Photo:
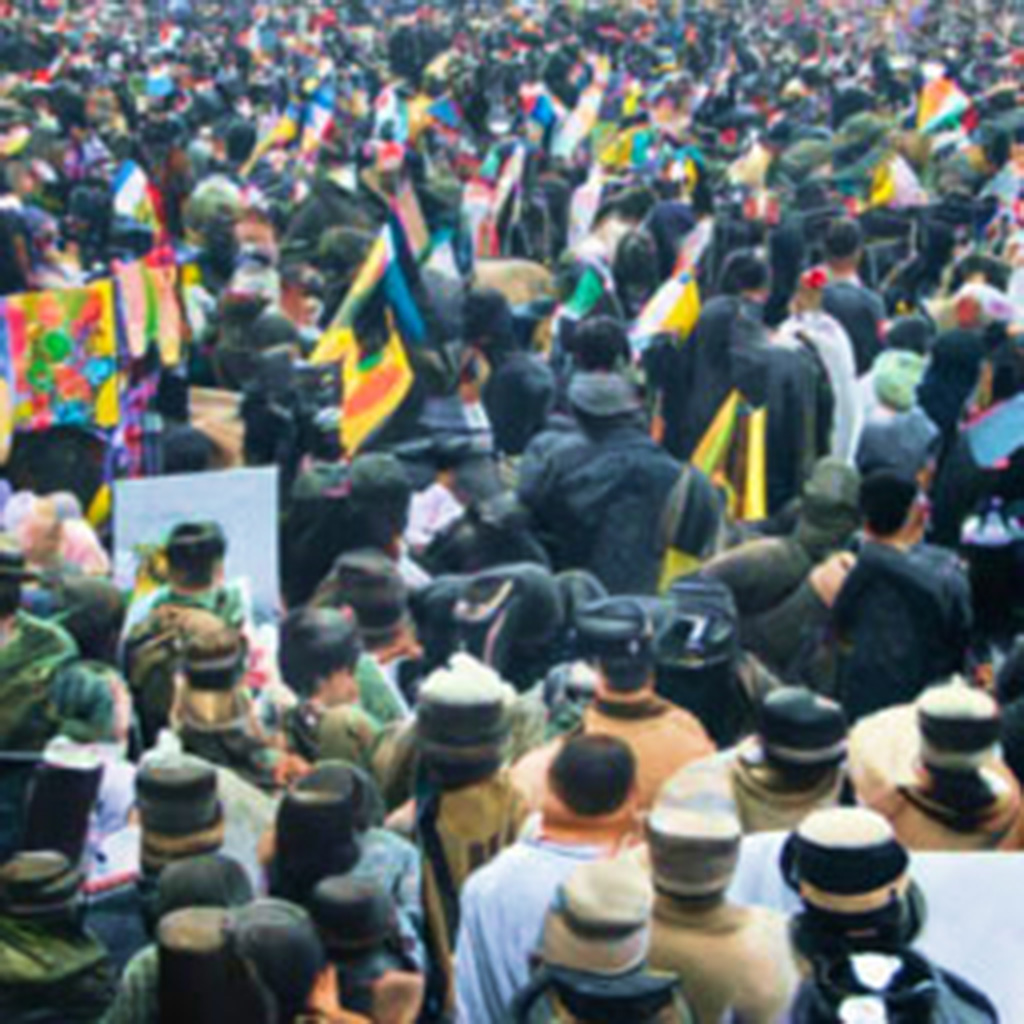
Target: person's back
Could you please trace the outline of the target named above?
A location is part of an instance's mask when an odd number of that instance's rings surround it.
[[[858,222],[844,218],[830,224],[825,241],[825,253],[829,268],[830,282],[824,289],[823,309],[839,322],[852,342],[857,374],[862,375],[868,372],[881,349],[881,335],[885,312],[884,303],[878,295],[863,286],[857,274],[863,250],[863,238]]]
[[[83,925],[75,907],[81,878],[62,855],[53,853],[21,853],[0,869],[0,887],[5,895],[0,913],[0,1019],[11,1024],[96,1024],[114,997],[115,980],[107,952],[102,945]]]
[[[616,374],[577,374],[570,387],[570,399],[583,426],[584,441],[557,447],[548,456],[541,472],[520,490],[520,497],[534,514],[540,536],[547,542],[557,569],[584,568],[594,573],[612,593],[654,593],[667,543],[659,528],[666,503],[682,467],[644,433],[637,417],[638,407],[627,382]]]
[[[787,920],[781,915],[765,908],[739,906],[728,902],[724,895],[736,866],[741,836],[739,822],[729,814],[656,808],[647,821],[648,859],[653,870],[655,891],[649,963],[653,969],[676,974],[698,1024],[716,1024],[724,1018],[750,1024],[773,1024],[786,1007],[799,981],[790,946]]]
[[[861,506],[865,521],[865,541],[833,607],[833,620],[840,644],[839,697],[851,720],[892,705],[912,701],[925,686],[962,669],[971,627],[970,589],[966,574],[953,554],[921,543],[928,512],[916,480],[901,472],[883,470],[868,475],[861,484]]]

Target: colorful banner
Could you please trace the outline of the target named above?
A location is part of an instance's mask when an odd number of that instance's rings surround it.
[[[0,307],[9,353],[14,395],[13,422],[20,429],[43,429],[59,425],[106,428],[114,428],[119,420],[117,357],[117,324],[113,281],[107,280],[86,287],[11,296]]]

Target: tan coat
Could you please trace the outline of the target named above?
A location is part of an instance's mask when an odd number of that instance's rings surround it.
[[[680,900],[658,892],[655,903],[649,964],[652,969],[677,973],[697,1024],[719,1024],[730,1011],[736,1024],[774,1024],[792,1001],[800,980],[789,938],[787,918],[777,912],[758,907],[742,907],[719,901],[710,905]]]
[[[698,720],[688,712],[658,698],[652,698],[649,704],[650,712],[642,715],[623,715],[616,713],[613,705],[594,703],[584,711],[582,730],[587,735],[613,735],[628,744],[636,757],[638,794],[640,810],[648,810],[653,806],[664,783],[685,765],[715,753],[715,746]],[[513,768],[514,778],[529,800],[532,809],[539,810],[542,805],[546,788],[547,771],[561,745],[560,738],[529,754]]]
[[[952,815],[930,797],[927,773],[920,768],[920,744],[916,705],[903,705],[883,710],[858,722],[849,737],[849,775],[859,803],[876,811],[889,820],[897,837],[908,849],[942,851],[1018,850],[1022,848],[1021,792],[1018,782],[1001,760],[993,759],[982,769],[996,798],[971,828],[954,828]]]
[[[734,810],[745,834],[769,831],[792,831],[813,811],[834,806],[838,803],[844,775],[840,767],[831,770],[811,786],[795,789],[779,771],[763,759],[757,737],[751,737],[732,751],[688,765],[670,779],[662,791],[658,802],[683,807],[716,803]]]

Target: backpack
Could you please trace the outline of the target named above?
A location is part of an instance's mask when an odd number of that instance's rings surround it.
[[[183,667],[184,654],[190,642],[197,637],[222,630],[225,624],[230,624],[227,608],[229,597],[225,590],[218,593],[215,611],[172,602],[160,605],[130,630],[126,640],[124,657],[125,673],[139,717],[144,743],[147,748],[155,742],[159,731],[168,725],[174,698],[176,677]]]

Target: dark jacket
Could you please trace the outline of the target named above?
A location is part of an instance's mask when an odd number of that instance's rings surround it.
[[[521,483],[520,498],[533,514],[538,534],[549,549],[555,569],[583,568],[593,572],[612,593],[642,594],[655,592],[668,539],[661,525],[666,502],[681,473],[681,466],[646,435],[636,418],[625,416],[587,423],[580,437],[553,447],[535,473]],[[711,483],[699,475],[699,486],[711,490]]]
[[[868,371],[881,350],[881,325],[886,315],[883,301],[878,295],[863,286],[846,281],[840,281],[827,285],[824,294],[824,309],[838,321],[848,334],[852,341],[858,377]]]
[[[950,552],[924,544],[908,551],[868,542],[862,549],[833,607],[833,621],[840,641],[839,696],[851,721],[893,705],[912,702],[926,686],[963,669],[972,621],[969,581],[958,560]]]

